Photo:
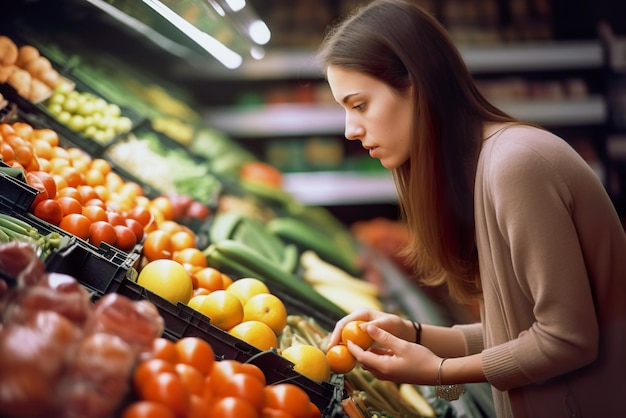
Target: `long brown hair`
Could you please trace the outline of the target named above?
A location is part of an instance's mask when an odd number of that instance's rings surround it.
[[[422,282],[428,285],[447,284],[452,296],[459,301],[468,301],[481,294],[475,238],[473,191],[476,168],[485,122],[514,122],[512,118],[489,103],[478,90],[460,54],[444,28],[425,10],[410,0],[376,0],[354,12],[327,33],[318,53],[318,58],[324,70],[331,65],[363,73],[383,81],[400,94],[405,93],[410,86],[414,86],[414,113],[412,131],[414,139],[407,162],[393,171],[398,194],[401,215],[408,225],[410,238],[403,254],[418,273]]]

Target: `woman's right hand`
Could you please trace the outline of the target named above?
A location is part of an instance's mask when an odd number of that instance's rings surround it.
[[[370,323],[378,327],[399,338],[412,342],[415,338],[415,331],[411,321],[400,317],[397,315],[369,309],[359,309],[349,314],[341,319],[336,323],[329,340],[329,348],[341,342],[341,333],[346,324],[352,321],[359,320]]]

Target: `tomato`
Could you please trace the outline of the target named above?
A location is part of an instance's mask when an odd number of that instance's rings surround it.
[[[142,361],[138,364],[133,374],[133,387],[141,397],[144,392],[147,382],[155,378],[158,374],[165,373],[169,373],[176,374],[175,364],[171,362],[158,358],[152,358]]]
[[[47,190],[42,181],[38,177],[28,171],[26,174],[26,180],[29,185],[37,190],[38,192],[30,207],[32,211],[42,201],[50,198]]]
[[[151,353],[152,357],[162,359],[174,363],[178,363],[178,355],[175,343],[167,338],[159,337],[154,339]]]
[[[137,243],[137,238],[134,232],[128,227],[124,225],[113,225],[117,236],[116,247],[124,251],[128,251],[132,250]]]
[[[136,237],[137,242],[141,242],[143,239],[144,235],[144,231],[143,227],[140,222],[134,219],[130,218],[126,218],[125,221],[125,225],[131,229],[134,233]]]
[[[111,224],[106,221],[96,221],[91,224],[89,238],[90,243],[97,247],[99,247],[102,242],[115,246],[117,241],[117,235],[114,228]]]
[[[76,187],[70,186],[69,185],[66,187],[58,187],[57,190],[57,194],[56,198],[65,197],[71,197],[75,199],[80,203],[82,204],[83,203],[82,196],[78,189]],[[64,177],[60,177],[67,183],[67,181]]]
[[[63,216],[63,212],[61,206],[58,202],[53,199],[45,199],[38,203],[35,207],[33,212],[35,216],[52,224],[58,226],[61,221]]]
[[[197,337],[186,337],[177,341],[175,345],[179,362],[191,365],[201,371],[204,375],[208,375],[212,371],[215,361],[215,354],[210,344],[206,341]]]
[[[242,399],[235,397],[227,397],[216,400],[211,409],[210,417],[231,418],[259,418],[260,414],[250,403]]]
[[[185,417],[189,408],[190,402],[190,393],[177,373],[172,373],[166,372],[164,373],[159,373],[152,378],[147,380],[143,386],[142,397],[146,400],[157,402],[166,406],[172,410],[177,417]]]
[[[172,259],[182,264],[190,264],[190,265],[203,268],[207,266],[207,262],[206,257],[203,252],[199,249],[195,247],[190,247],[177,251],[173,252]]]
[[[310,417],[308,418],[321,418],[321,412],[318,406],[312,402],[309,402]]]
[[[29,123],[25,122],[17,121],[18,122],[14,122],[10,125],[13,127],[15,134],[25,139],[29,139],[33,133],[35,129]]]
[[[84,183],[84,174],[82,173],[76,168],[72,166],[62,167],[59,173],[67,180],[69,186],[77,188],[80,185]]]
[[[14,150],[14,159],[20,164],[25,167],[29,167],[34,157],[32,148],[30,145],[22,144],[24,145],[19,145],[13,148]]]
[[[154,230],[147,234],[143,243],[143,254],[149,262],[159,259],[171,259],[172,255],[172,246],[170,233],[160,230]]]
[[[11,145],[3,141],[0,145],[0,152],[2,159],[4,162],[8,162],[14,160],[15,153]]]
[[[55,199],[57,192],[57,186],[53,176],[47,172],[41,171],[32,171],[28,172],[35,176],[39,178],[48,192],[48,197],[51,199]]]
[[[109,223],[110,223],[115,226],[116,225],[121,225],[125,226],[125,217],[120,213],[116,211],[112,210],[106,210]]]
[[[86,206],[96,206],[101,207],[101,208],[106,210],[106,205],[103,200],[102,200],[99,198],[94,198],[86,200],[84,202],[85,207]],[[108,219],[108,214],[107,216],[107,221]]]
[[[281,383],[273,385],[269,385],[265,387],[266,399],[266,405],[271,408],[282,410],[289,413],[295,418],[310,418],[311,414],[310,407],[310,399],[307,393],[301,387],[288,383]]]
[[[172,235],[171,233],[172,251],[179,251],[186,248],[190,248],[195,247],[196,238],[194,234],[184,230],[174,232]]]
[[[134,219],[138,221],[144,228],[148,226],[152,222],[153,216],[149,210],[144,207],[137,206],[128,211],[126,215],[127,218]]]
[[[196,201],[192,201],[187,210],[185,214],[186,217],[194,219],[203,220],[207,219],[211,212],[208,207],[204,204],[200,202]]]
[[[89,220],[93,222],[100,221],[108,221],[107,215],[105,211],[102,207],[93,205],[86,205],[82,207],[82,214],[86,216]]]
[[[64,216],[71,214],[82,214],[82,204],[76,199],[72,197],[68,196],[60,196],[62,197],[57,197],[56,201],[60,204]]]
[[[188,364],[182,363],[175,364],[176,371],[184,385],[190,393],[199,396],[203,395],[203,390],[205,378],[204,374],[200,370],[195,367]]]
[[[256,377],[252,375],[244,373],[236,373],[213,385],[213,394],[215,398],[236,397],[248,401],[256,410],[261,411],[266,403],[265,385]]]
[[[190,398],[190,406],[187,418],[207,418],[211,417],[210,412],[211,412],[212,404],[211,400],[192,394]]]
[[[121,418],[176,418],[172,410],[159,403],[150,401],[138,401],[133,403],[124,409]]]
[[[261,418],[293,418],[293,416],[287,412],[278,409],[267,407],[266,407],[262,409]]]
[[[266,186],[279,189],[282,187],[283,179],[282,172],[271,165],[260,161],[251,161],[243,165],[240,170],[240,178],[243,180],[262,184]]]
[[[79,184],[79,185],[75,187],[80,195],[81,197],[81,201],[84,203],[92,199],[97,199],[100,197],[99,196],[94,188],[88,185],[83,184]]]
[[[60,228],[84,240],[88,240],[90,232],[91,225],[91,221],[85,216],[81,214],[77,213],[71,213],[63,217],[59,225]]]

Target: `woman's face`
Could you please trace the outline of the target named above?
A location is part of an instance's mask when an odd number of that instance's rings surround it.
[[[406,95],[400,95],[384,82],[365,74],[330,65],[327,70],[327,77],[334,99],[346,110],[345,137],[349,140],[360,140],[364,148],[369,151],[370,157],[379,159],[382,165],[388,169],[393,169],[398,167],[408,160],[409,154],[411,125],[413,113],[413,92],[411,88]]]

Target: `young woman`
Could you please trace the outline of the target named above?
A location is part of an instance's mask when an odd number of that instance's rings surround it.
[[[411,235],[405,253],[420,273],[420,279],[430,285],[446,284],[452,296],[461,301],[479,300],[482,323],[442,327],[415,323],[391,314],[362,310],[339,320],[331,336],[331,346],[339,343],[341,330],[348,321],[362,319],[376,344],[366,351],[351,343],[348,347],[362,365],[381,379],[436,386],[442,398],[458,397],[461,383],[490,382],[498,417],[570,417],[611,416],[626,409],[626,236],[613,205],[597,175],[564,140],[539,127],[515,120],[486,101],[477,89],[461,57],[445,30],[426,12],[410,0],[375,0],[330,30],[320,49],[319,57],[335,100],[346,110],[345,138],[358,141],[395,176],[400,208]]]

